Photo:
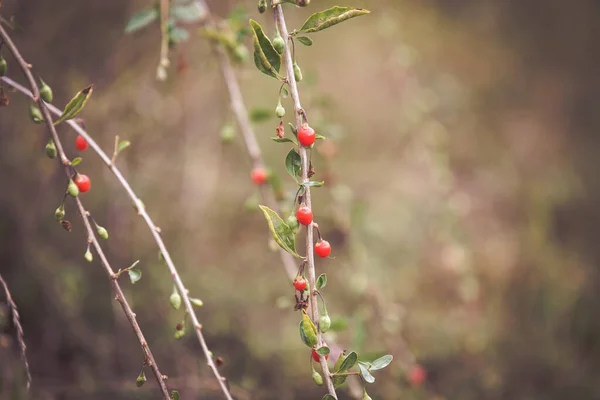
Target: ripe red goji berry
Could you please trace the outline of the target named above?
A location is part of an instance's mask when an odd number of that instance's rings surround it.
[[[81,136],[76,137],[75,146],[79,151],[84,151],[88,148],[88,144],[87,141]]]
[[[316,137],[315,131],[311,127],[306,124],[305,124],[298,130],[297,135],[298,141],[304,146],[308,147],[312,145],[315,141]]]
[[[268,179],[268,175],[267,171],[263,168],[259,167],[255,168],[251,171],[251,179],[255,184],[260,185],[264,184],[267,180]]]
[[[302,278],[298,278],[294,280],[293,284],[296,290],[301,292],[305,290],[307,286],[307,282],[306,279]]]
[[[73,180],[73,181],[76,185],[79,191],[79,192],[84,193],[89,191],[91,187],[91,182],[90,178],[86,175],[82,174],[78,174]]]
[[[325,240],[319,240],[315,245],[315,253],[319,256],[323,258],[325,258],[329,256],[331,252],[331,246],[329,242]]]
[[[313,220],[313,215],[311,209],[306,206],[302,206],[297,209],[296,214],[296,218],[301,224],[305,225],[309,225]]]
[[[317,350],[313,350],[312,353],[313,360],[318,363],[320,361],[319,356],[319,354],[315,351]],[[326,360],[329,358],[329,355],[326,355],[324,356]]]

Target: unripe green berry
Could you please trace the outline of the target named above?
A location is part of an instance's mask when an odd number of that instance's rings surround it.
[[[297,219],[294,215],[290,215],[285,223],[289,226],[293,233],[297,233],[298,230],[300,225]]]
[[[294,77],[296,82],[298,82],[302,81],[303,77],[302,72],[300,68],[296,62],[294,61],[293,65]]]
[[[71,178],[69,181],[67,190],[68,194],[72,196],[73,197],[77,197],[79,193],[79,190],[77,186],[73,181]]]
[[[265,12],[267,7],[267,0],[259,0],[257,6],[259,13],[261,13],[261,14]]]
[[[325,333],[330,329],[331,325],[331,320],[328,314],[323,314],[325,315],[321,315],[319,319],[319,327],[322,333]]]
[[[47,85],[40,77],[40,80],[42,84],[39,90],[40,91],[40,95],[43,100],[48,103],[52,103],[53,99],[53,94],[52,90],[49,85]]]
[[[107,240],[109,236],[108,233],[108,232],[104,227],[98,226],[97,227],[97,232],[99,236],[103,239]]]
[[[285,114],[285,108],[282,106],[281,101],[280,99],[275,110],[276,116],[279,118],[283,118]]]
[[[235,129],[233,125],[229,123],[226,123],[221,129],[221,130],[220,134],[222,143],[231,143],[233,140],[235,136]]]
[[[56,158],[57,154],[57,150],[53,140],[49,140],[45,148],[46,155],[51,159],[52,159]]]
[[[55,212],[55,216],[56,220],[60,221],[61,220],[65,217],[64,204],[63,204],[58,208],[57,208]]]
[[[174,333],[174,338],[178,340],[182,338],[185,334],[185,331],[183,330],[176,330],[175,335]]]
[[[278,31],[272,42],[274,48],[279,54],[283,54],[285,47],[285,42],[282,36],[281,36]]]
[[[84,259],[89,262],[92,262],[93,260],[93,256],[90,250],[88,249],[84,255]]]
[[[313,369],[312,372],[312,378],[316,384],[320,386],[323,385],[323,378],[317,371]]]
[[[8,65],[6,60],[0,55],[0,76],[2,76],[6,75]]]
[[[147,379],[145,375],[145,372],[142,370],[139,376],[137,377],[136,382],[136,386],[139,387],[143,386]]]
[[[169,299],[170,303],[175,310],[179,310],[180,309],[182,300],[180,295],[179,294],[175,288]]]
[[[30,116],[31,120],[35,123],[42,123],[43,121],[43,117],[41,112],[34,104],[30,104],[29,110],[30,112]]]
[[[249,53],[247,48],[243,45],[240,45],[236,46],[233,52],[233,55],[236,62],[240,63],[244,63],[248,60],[249,56]]]

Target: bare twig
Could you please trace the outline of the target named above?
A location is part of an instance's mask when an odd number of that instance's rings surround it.
[[[296,129],[300,129],[303,123],[303,119],[306,115],[301,105],[299,94],[294,75],[292,52],[290,48],[289,34],[281,5],[276,5],[273,10],[277,26],[281,35],[283,36],[285,45],[283,54],[290,94],[294,107]],[[319,316],[317,295],[315,282],[316,278],[313,245],[313,222],[306,227],[306,255],[309,285],[311,289],[310,300],[310,314],[313,321],[318,324]],[[329,394],[337,399],[337,397],[329,371],[327,362],[324,356],[319,356],[320,362]],[[305,183],[309,181],[308,173],[309,171],[309,159],[307,150],[303,145],[299,145],[299,153],[301,158],[302,170],[302,182]],[[305,186],[304,201],[307,207],[311,209],[311,199],[310,186]],[[323,345],[323,339],[319,329],[317,332],[318,340],[318,346]]]
[[[169,19],[169,0],[160,0],[160,27],[161,35],[160,58],[159,63],[157,69],[157,78],[160,80],[165,80],[167,76],[166,75],[166,68],[168,68],[170,64],[168,56],[169,46],[168,17]]]
[[[17,334],[17,338],[21,352],[21,357],[24,364],[27,381],[26,387],[29,392],[30,386],[31,388],[32,378],[30,372],[28,360],[26,354],[26,349],[27,347],[24,340],[24,332],[21,324],[18,310],[16,304],[12,298],[11,294],[8,287],[1,274],[0,276],[0,282],[3,286],[7,301],[7,303],[11,311],[13,323],[15,327]]]
[[[152,353],[137,321],[136,317],[128,303],[117,280],[113,270],[107,260],[102,249],[97,240],[95,233],[90,224],[88,218],[88,213],[85,209],[80,199],[77,196],[74,200],[86,229],[88,237],[88,243],[92,243],[97,253],[106,272],[112,287],[116,295],[116,299],[120,304],[128,319],[140,344],[145,355],[145,364],[151,368],[161,390],[163,399],[169,400],[170,396],[165,382],[166,376],[162,375]],[[59,154],[59,158],[64,167],[66,175],[70,178],[70,162],[65,154],[59,137],[53,124],[52,117],[44,101],[39,98],[39,88],[30,70],[31,66],[27,64],[5,30],[0,23],[0,35],[14,57],[31,86],[32,98],[37,104],[43,116],[45,122]]]

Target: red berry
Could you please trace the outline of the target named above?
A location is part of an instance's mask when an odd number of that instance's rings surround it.
[[[254,168],[251,172],[251,179],[255,184],[260,185],[264,184],[267,181],[268,175],[267,171],[263,168],[259,167],[258,168]]]
[[[319,240],[315,245],[315,251],[317,255],[323,258],[325,258],[329,256],[331,252],[331,246],[329,242],[325,240]]]
[[[91,187],[91,182],[90,178],[86,175],[82,174],[78,174],[73,180],[74,182],[77,186],[79,190],[79,192],[84,193],[89,191]]]
[[[318,363],[319,361],[320,363],[319,355],[314,349],[312,352],[312,354],[313,360]],[[329,357],[329,355],[325,355],[324,358],[327,360]]]
[[[296,218],[300,223],[304,225],[308,225],[312,222],[313,218],[313,215],[311,209],[306,206],[302,206],[297,209],[296,214]]]
[[[307,281],[303,278],[298,278],[294,280],[293,284],[296,290],[301,292],[305,290],[307,286]]]
[[[315,141],[316,136],[315,133],[314,129],[305,124],[298,130],[297,137],[299,142],[304,146],[308,147],[312,145]]]
[[[88,148],[88,144],[87,141],[81,136],[76,137],[75,146],[79,151],[84,151]]]
[[[411,384],[415,386],[420,386],[425,380],[427,375],[426,371],[423,367],[419,365],[414,365],[410,370],[408,375],[408,379]]]

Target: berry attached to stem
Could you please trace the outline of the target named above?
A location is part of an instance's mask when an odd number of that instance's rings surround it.
[[[325,240],[319,240],[315,245],[315,253],[319,256],[323,258],[325,258],[329,256],[331,252],[331,246],[329,242]]]
[[[75,146],[78,150],[83,152],[84,151],[88,148],[88,144],[86,140],[81,136],[78,136],[75,141]]]
[[[268,173],[265,169],[261,167],[256,167],[258,168],[254,168],[251,172],[251,179],[255,184],[260,185],[265,184],[268,179]]]
[[[296,290],[301,292],[305,290],[307,286],[307,280],[301,277],[300,278],[296,278],[293,283],[294,286]]]
[[[302,206],[297,209],[296,214],[296,218],[298,222],[304,225],[309,225],[313,220],[313,216],[312,212],[310,208],[306,206]]]
[[[315,131],[311,127],[306,124],[304,124],[298,131],[298,140],[303,146],[308,147],[309,147],[314,144],[316,137]]]
[[[90,178],[86,175],[82,174],[77,174],[77,175],[73,180],[79,191],[79,192],[84,193],[89,191],[91,187],[91,182]]]

